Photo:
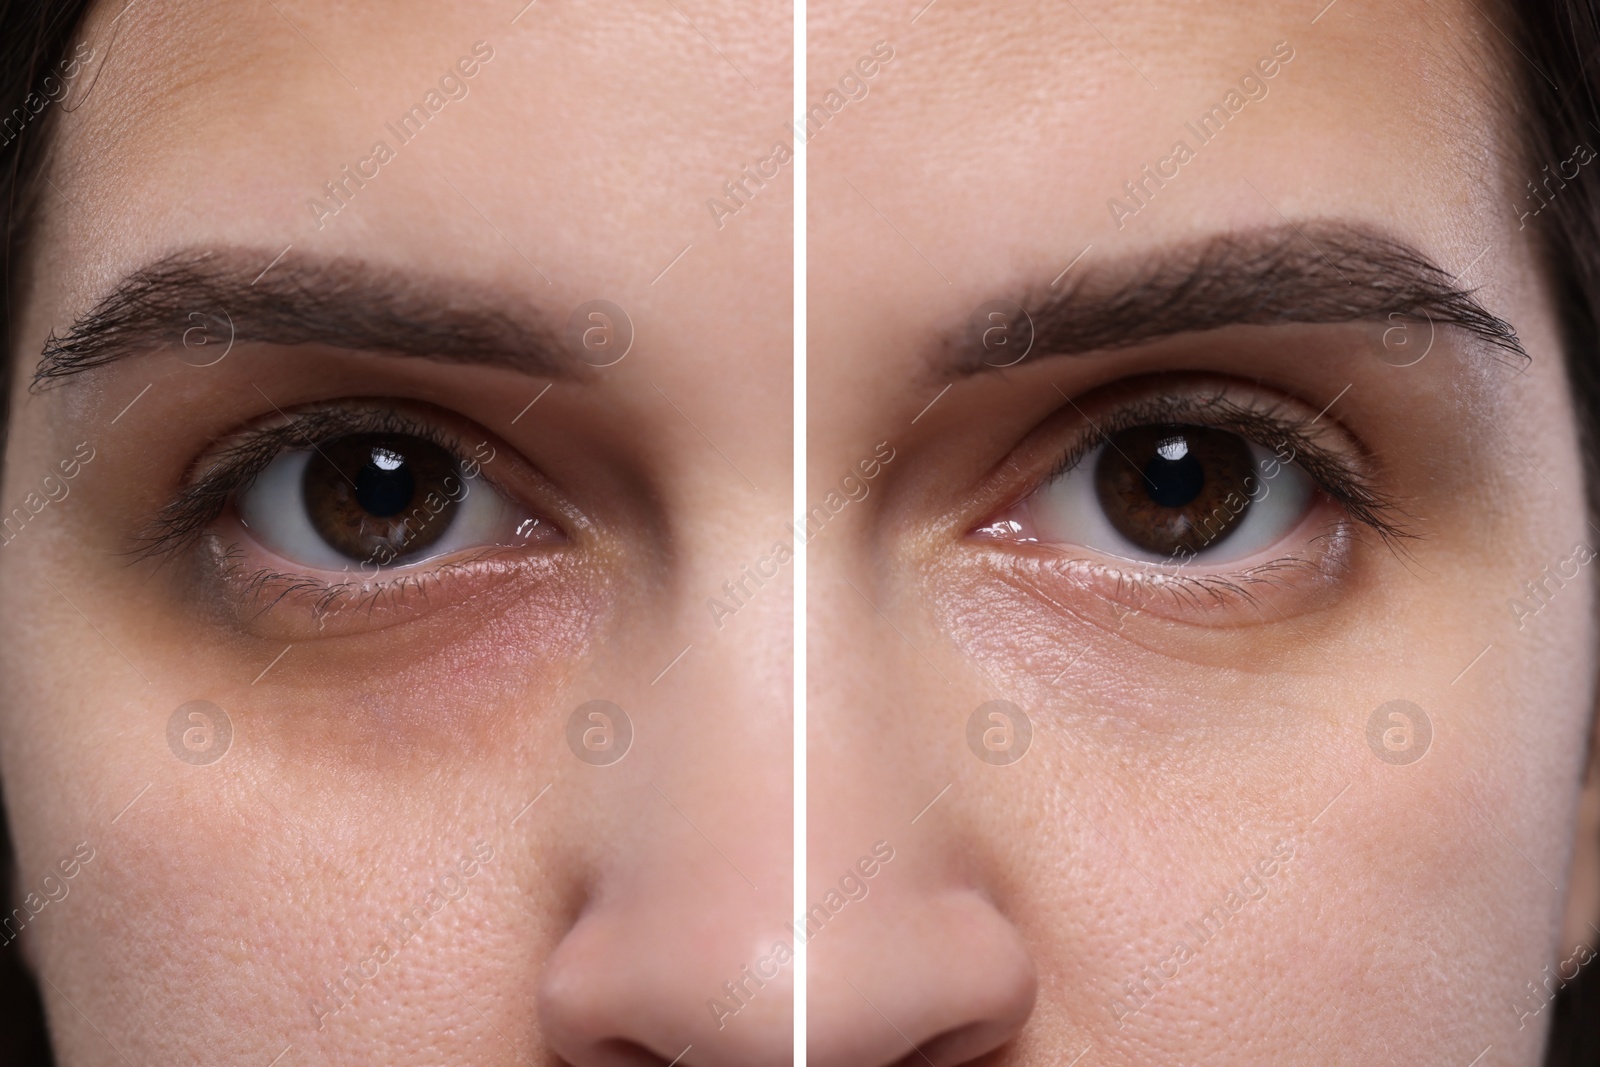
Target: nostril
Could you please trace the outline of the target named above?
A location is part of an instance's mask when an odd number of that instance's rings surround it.
[[[667,1067],[668,1061],[638,1043],[624,1039],[608,1039],[598,1043],[594,1048],[601,1062],[618,1067]],[[685,1063],[680,1063],[677,1067],[690,1067]]]
[[[994,1045],[994,1027],[984,1022],[950,1028],[923,1042],[889,1067],[973,1067],[992,1062],[1004,1049]]]
[[[718,980],[736,971],[728,960],[747,958],[762,918],[748,902],[707,915],[704,895],[669,883],[667,892],[660,879],[642,879],[585,910],[546,959],[539,977],[537,1000],[539,1028],[549,1049],[570,1067],[791,1067],[792,1025],[787,1002],[788,982],[767,982],[767,992],[741,1009],[735,1022],[719,1028],[719,1019],[695,1000],[716,990]],[[680,911],[664,914],[663,898]]]
[[[829,943],[829,949],[811,959],[808,1035],[811,1063],[817,1067],[971,1067],[1005,1058],[998,1052],[1020,1034],[1033,1009],[1037,993],[1037,972],[1021,933],[981,890],[958,887],[906,887],[898,898],[886,899],[882,922],[857,927]]]

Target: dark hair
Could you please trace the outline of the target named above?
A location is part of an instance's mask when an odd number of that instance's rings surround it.
[[[24,255],[36,180],[48,140],[43,134],[48,130],[54,110],[63,102],[41,103],[52,67],[70,51],[72,35],[79,29],[89,6],[88,0],[14,2],[0,0],[0,199],[4,212],[3,240],[0,244],[0,391],[0,447],[6,438],[13,321],[12,302],[18,295],[13,265]],[[0,946],[0,1012],[9,1022],[0,1029],[0,1063],[22,1067],[49,1067],[54,1063],[36,982],[23,965],[19,944],[12,940]],[[4,804],[0,801],[0,918],[8,917],[15,902],[14,856]]]
[[[1559,318],[1565,365],[1581,432],[1590,516],[1600,516],[1600,307],[1600,180],[1592,167],[1582,167],[1572,179],[1561,172],[1560,162],[1572,159],[1576,146],[1600,146],[1600,3],[1595,0],[1511,0],[1498,14],[1522,56],[1510,57],[1518,84],[1514,99],[1516,128],[1524,132],[1523,157],[1530,181],[1543,183],[1551,167],[1557,172],[1548,207],[1531,220]],[[1591,1067],[1600,1063],[1600,968],[1586,967],[1555,996],[1545,1062],[1548,1067]],[[1591,741],[1590,764],[1598,757]]]
[[[1523,132],[1523,159],[1527,181],[1549,191],[1550,205],[1523,223],[1532,229],[1557,309],[1568,378],[1579,420],[1591,516],[1600,515],[1600,344],[1600,181],[1593,168],[1581,167],[1572,179],[1560,173],[1562,162],[1571,161],[1576,146],[1600,146],[1600,112],[1596,103],[1600,85],[1600,0],[1519,0],[1506,4],[1501,11],[1520,56],[1510,56],[1518,91],[1512,95],[1515,127]],[[1554,186],[1545,184],[1554,170]]]
[[[3,257],[0,261],[0,335],[0,372],[9,364],[13,322],[10,305],[23,281],[12,265],[25,258],[39,176],[50,147],[49,129],[56,108],[78,104],[93,86],[74,87],[59,100],[46,84],[84,21],[89,0],[0,0],[0,200],[4,205]],[[1514,45],[1512,120],[1523,135],[1522,160],[1531,181],[1544,182],[1552,168],[1600,133],[1600,69],[1600,0],[1514,0],[1496,9],[1492,20]],[[1600,313],[1600,168],[1581,168],[1574,178],[1557,173],[1548,206],[1531,221],[1558,313],[1566,368],[1581,431],[1590,514],[1600,513]],[[1555,993],[1546,1067],[1594,1067],[1600,1063],[1600,968],[1590,967]],[[37,991],[14,946],[0,944],[0,1010],[12,1023],[0,1031],[0,1064],[48,1065],[52,1062]],[[0,900],[8,899],[14,886],[8,826],[0,803]],[[4,441],[10,374],[0,373],[0,442]],[[104,62],[114,39],[96,45],[95,63]]]

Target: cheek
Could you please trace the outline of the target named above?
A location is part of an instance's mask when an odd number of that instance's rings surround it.
[[[97,859],[81,871],[68,898],[44,910],[36,924],[40,958],[54,961],[91,958],[112,974],[138,974],[147,996],[132,1004],[119,998],[117,982],[80,981],[73,1000],[137,1062],[187,1062],[208,1056],[248,1063],[271,1033],[273,1056],[285,1046],[320,1062],[404,1061],[412,1049],[451,1030],[483,1026],[483,1019],[436,977],[468,974],[495,1026],[526,1049],[537,1045],[525,992],[560,932],[549,917],[573,912],[571,880],[539,869],[547,861],[571,864],[558,819],[525,819],[512,833],[504,819],[524,797],[515,760],[422,776],[403,789],[388,787],[330,793],[327,776],[222,761],[209,767],[186,766],[132,746],[117,759],[129,773],[103,776],[104,798],[56,798],[75,805],[67,820],[89,825]],[[496,855],[456,888],[456,899],[430,911],[430,893],[487,831]],[[113,825],[115,811],[146,782],[151,786]],[[391,949],[387,963],[374,950],[382,943]]]
[[[1531,1063],[1547,1020],[1520,1030],[1513,1004],[1555,954],[1592,698],[1593,631],[1588,577],[1567,584],[1538,617],[1539,633],[1519,634],[1501,595],[1526,570],[1571,553],[1556,535],[1546,547],[1523,529],[1492,561],[1466,554],[1448,568],[1435,556],[1425,580],[1355,581],[1333,607],[1280,626],[1201,635],[1118,610],[1096,598],[1048,601],[994,574],[930,563],[921,580],[934,594],[928,624],[982,669],[975,693],[997,688],[1026,709],[1034,729],[1034,750],[1015,768],[963,783],[974,803],[1003,807],[1014,819],[1052,812],[1036,854],[1062,857],[1053,867],[1030,866],[1017,917],[1035,948],[1043,986],[1069,990],[1066,1012],[1138,1062],[1227,1055],[1243,1029],[1285,1061],[1305,1054],[1303,1032],[1316,1045],[1377,1063],[1400,1049],[1475,1057],[1487,1043]],[[1193,927],[1281,836],[1295,843],[1296,855],[1263,881],[1266,897],[1242,905],[1223,933],[1199,948]],[[1122,1028],[1111,1006],[1148,968],[1157,975],[1179,939],[1199,949]],[[1381,756],[1390,719],[1373,713],[1400,698],[1425,712],[1408,738],[1427,749],[1414,761]],[[964,666],[954,655],[940,667],[956,678]],[[1419,1017],[1452,1038],[1418,1032]]]

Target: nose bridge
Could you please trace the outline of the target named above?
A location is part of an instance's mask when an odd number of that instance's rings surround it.
[[[674,1063],[681,1067],[784,1064],[792,1062],[792,941],[787,932],[792,863],[792,784],[787,686],[779,691],[770,665],[754,659],[745,640],[703,630],[653,684],[647,676],[634,694],[632,751],[611,765],[577,768],[597,831],[585,904],[543,967],[537,994],[541,1030],[552,1049],[575,1067]],[[764,625],[762,612],[752,612],[738,622],[753,631]],[[663,664],[676,653],[664,645]]]
[[[869,602],[874,590],[826,580],[818,573],[812,594],[828,623],[810,629],[814,682],[809,688],[809,725],[813,738],[808,795],[808,908],[803,919],[808,942],[807,1061],[817,1067],[879,1067],[899,1063],[962,1064],[1002,1047],[1019,1033],[1032,1010],[1037,991],[1036,967],[1020,933],[987,890],[983,845],[959,811],[967,767],[950,762],[969,758],[963,719],[939,713],[959,699],[908,642],[922,636],[905,620],[879,617],[894,606]],[[856,663],[855,670],[816,671],[821,662]],[[950,737],[928,735],[928,723],[946,723]]]

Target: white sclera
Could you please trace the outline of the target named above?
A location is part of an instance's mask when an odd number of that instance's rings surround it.
[[[1306,516],[1316,487],[1310,477],[1296,465],[1283,462],[1270,450],[1247,440],[1253,463],[1254,482],[1239,491],[1241,499],[1254,497],[1226,536],[1198,549],[1191,563],[1223,564],[1248,558],[1266,550],[1293,531]],[[1027,505],[1039,542],[1076,544],[1115,557],[1147,563],[1163,563],[1172,561],[1133,544],[1113,526],[1101,503],[1095,484],[1095,470],[1109,443],[1102,443],[1056,480],[1035,493]]]
[[[266,548],[294,564],[325,571],[351,571],[367,563],[369,570],[383,560],[365,561],[348,557],[327,543],[316,529],[306,508],[302,486],[306,467],[315,454],[312,450],[295,450],[277,455],[239,495],[236,507],[241,521]],[[414,556],[403,556],[387,564],[390,568],[413,565],[467,549],[493,545],[520,546],[530,539],[523,530],[529,520],[480,478],[465,478],[458,472],[455,476],[462,488],[443,535]],[[427,513],[422,493],[414,504]]]

